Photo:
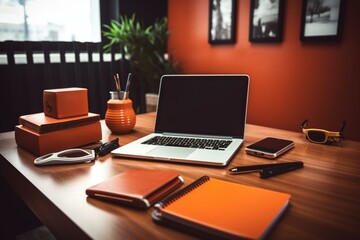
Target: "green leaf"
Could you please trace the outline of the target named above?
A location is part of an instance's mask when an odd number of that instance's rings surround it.
[[[121,16],[118,21],[113,20],[108,24],[103,24],[102,34],[109,42],[104,45],[104,51],[110,51],[114,45],[120,45],[124,47],[126,54],[130,56],[130,67],[136,79],[138,79],[145,90],[149,92],[157,92],[158,90],[160,78],[164,73],[179,73],[180,69],[179,64],[173,61],[173,55],[171,52],[169,60],[164,59],[164,54],[167,50],[167,44],[169,33],[167,29],[167,18],[164,18],[145,28],[142,23],[136,19],[135,13],[131,17]]]

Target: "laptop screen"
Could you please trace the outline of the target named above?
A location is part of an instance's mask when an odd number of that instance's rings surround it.
[[[243,138],[246,118],[249,78],[247,75],[166,75],[162,77],[159,94],[159,101],[155,128],[155,132],[160,133],[166,132],[186,134],[192,134],[222,136],[230,136]]]

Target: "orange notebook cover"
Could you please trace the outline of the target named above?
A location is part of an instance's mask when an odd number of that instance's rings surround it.
[[[263,189],[234,183],[204,176],[193,183],[171,196],[156,204],[152,216],[155,222],[166,224],[181,229],[187,229],[187,233],[192,231],[208,236],[212,236],[216,238],[239,239],[263,239],[285,210],[289,203],[290,195],[288,194]]]
[[[114,201],[135,207],[143,208],[147,208],[154,204],[154,203],[168,194],[183,184],[184,180],[176,171],[157,170],[148,170],[132,169],[126,171],[100,183],[85,190],[88,196]]]
[[[89,113],[85,115],[74,117],[58,119],[46,116],[43,112],[38,113],[21,116],[19,118],[19,124],[38,133],[46,133],[54,131],[60,130],[85,124],[95,122],[100,120],[100,115],[93,113]]]
[[[50,153],[77,147],[101,140],[102,136],[101,125],[99,121],[92,123],[86,124],[75,127],[47,133],[40,134],[29,129],[21,125],[15,127],[15,139],[18,146],[38,156],[44,155]]]

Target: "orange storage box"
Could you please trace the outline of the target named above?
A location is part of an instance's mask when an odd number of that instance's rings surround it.
[[[63,150],[71,148],[74,148],[92,143],[97,142],[102,139],[101,123],[98,121],[96,122],[90,123],[74,127],[51,132],[42,134],[33,131],[21,125],[15,126],[15,139],[18,146],[24,149],[37,156],[45,155],[46,154]]]
[[[71,88],[66,88],[52,89],[44,90],[43,95],[43,110],[46,116],[57,118],[64,118],[77,116],[84,115],[88,115],[88,92],[86,88],[81,88],[73,87]]]

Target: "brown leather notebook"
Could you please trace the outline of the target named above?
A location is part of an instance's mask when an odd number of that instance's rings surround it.
[[[126,171],[100,183],[87,189],[86,190],[86,194],[91,197],[119,202],[120,203],[140,208],[147,208],[149,207],[174,190],[182,185],[184,181],[182,177],[175,171],[159,170],[150,170],[132,169]]]

